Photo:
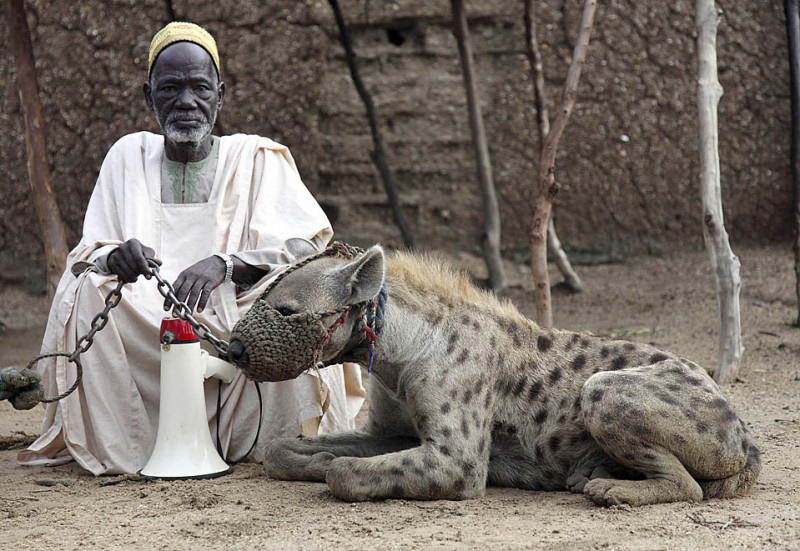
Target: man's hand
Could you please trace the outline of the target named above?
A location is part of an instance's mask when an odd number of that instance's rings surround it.
[[[116,249],[109,253],[107,260],[108,269],[115,274],[126,283],[132,283],[136,281],[139,275],[143,275],[148,279],[152,278],[147,260],[151,259],[161,265],[161,260],[155,258],[155,252],[152,248],[142,245],[137,239],[133,238],[124,242]]]
[[[203,312],[211,292],[225,281],[226,265],[224,260],[217,256],[211,256],[192,265],[180,274],[173,285],[177,299],[187,304],[193,312],[197,306],[197,312]],[[173,306],[170,300],[166,298],[163,309],[168,310]]]

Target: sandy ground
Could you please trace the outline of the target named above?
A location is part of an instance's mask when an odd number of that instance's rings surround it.
[[[323,484],[281,482],[265,479],[257,465],[238,465],[232,475],[211,481],[147,482],[117,478],[94,478],[69,465],[55,468],[23,468],[16,465],[14,447],[36,435],[41,411],[15,412],[4,402],[0,409],[0,549],[271,549],[800,549],[800,331],[790,325],[794,315],[793,260],[787,249],[740,249],[744,287],[742,295],[743,332],[746,351],[739,382],[725,388],[741,417],[747,421],[764,455],[764,470],[753,494],[745,498],[689,504],[670,504],[636,508],[597,508],[580,495],[489,489],[483,498],[465,502],[392,500],[375,503],[347,504],[334,499]],[[581,268],[588,290],[580,295],[555,295],[556,325],[652,343],[713,366],[717,343],[713,284],[705,253],[697,252],[676,256],[634,258],[623,264]],[[0,318],[9,328],[0,339],[0,366],[19,364],[36,352],[48,304],[15,288],[0,288]],[[531,314],[528,290],[516,285],[509,294],[526,313]],[[513,267],[512,282],[524,281],[524,267]]]

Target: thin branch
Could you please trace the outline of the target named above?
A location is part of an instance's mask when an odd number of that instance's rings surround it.
[[[356,62],[356,58],[338,0],[328,0],[335,18],[339,33],[339,40],[345,52],[345,56],[352,80],[361,100],[364,105],[372,137],[373,147],[370,156],[378,171],[385,189],[395,223],[400,231],[405,246],[409,249],[415,249],[415,238],[406,220],[405,215],[402,209],[392,173],[387,160],[373,100],[362,80]]]
[[[793,246],[795,259],[795,285],[798,313],[795,324],[800,326],[800,18],[798,14],[797,0],[784,0],[784,7],[788,42],[791,91],[791,117],[792,123],[790,157],[790,163],[793,183],[795,227],[794,242]]]
[[[475,75],[474,62],[466,14],[462,0],[451,0],[451,5],[454,33],[458,46],[464,83],[467,99],[469,119],[476,159],[476,165],[482,200],[484,219],[484,232],[482,238],[483,252],[489,275],[489,286],[496,292],[501,291],[505,285],[505,278],[500,249],[501,241],[501,223],[496,192],[493,181],[492,168]]]
[[[555,161],[558,144],[574,107],[577,96],[577,90],[583,65],[586,57],[598,0],[585,0],[578,37],[566,80],[561,103],[553,124],[543,145],[539,168],[539,184],[538,195],[534,207],[533,222],[530,236],[531,268],[535,284],[535,301],[537,322],[544,327],[552,327],[553,322],[549,278],[547,267],[547,246],[546,239],[553,199],[558,191],[558,184],[555,175]]]
[[[550,124],[547,103],[542,58],[536,35],[533,0],[523,0],[524,12],[526,54],[528,58],[534,94],[534,105],[536,109],[540,147],[543,147],[550,129]],[[564,278],[564,282],[572,292],[583,292],[583,285],[577,273],[572,266],[567,255],[562,246],[557,234],[552,214],[548,223],[547,244],[553,255],[556,263]]]
[[[718,366],[714,373],[715,380],[720,383],[735,381],[743,351],[741,328],[739,296],[741,287],[739,259],[731,249],[724,222],[721,193],[718,142],[718,104],[723,91],[718,81],[717,68],[716,38],[719,14],[713,0],[696,0],[696,11],[698,71],[697,88],[697,98],[699,117],[700,183],[703,213],[703,235],[714,272],[720,320]]]

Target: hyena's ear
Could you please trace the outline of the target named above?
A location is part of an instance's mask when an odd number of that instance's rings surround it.
[[[333,278],[338,288],[342,289],[347,304],[353,304],[374,298],[379,292],[384,282],[385,276],[385,258],[383,250],[379,245],[374,245],[358,258],[334,271]]]
[[[292,237],[286,240],[284,247],[289,256],[289,263],[295,263],[313,254],[319,252],[312,242],[303,238]]]

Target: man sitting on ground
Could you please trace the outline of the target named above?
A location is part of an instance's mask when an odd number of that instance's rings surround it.
[[[112,146],[104,161],[85,216],[82,240],[70,254],[51,308],[42,351],[73,350],[77,339],[88,332],[93,316],[104,308],[104,298],[120,279],[133,284],[142,275],[149,279],[148,258],[161,262],[160,273],[175,285],[177,297],[196,309],[196,317],[223,340],[273,276],[273,270],[294,261],[285,244],[298,237],[317,250],[325,247],[333,233],[325,214],[302,183],[288,148],[269,139],[253,135],[213,136],[211,132],[225,94],[215,40],[205,30],[191,23],[170,23],[155,35],[151,43],[144,94],[148,107],[154,111],[164,136],[141,131],[123,137]],[[144,467],[154,443],[159,411],[159,325],[170,306],[159,294],[154,282],[125,285],[121,303],[111,311],[109,324],[94,338],[94,345],[80,357],[85,374],[79,390],[58,403],[47,404],[42,436],[18,457],[22,464],[58,464],[73,460],[94,474],[133,473]],[[225,455],[235,459],[248,452],[262,414],[263,427],[251,459],[261,460],[266,445],[272,438],[351,429],[364,395],[357,366],[348,364],[286,382],[261,384],[264,407],[261,412],[255,388],[241,374],[222,390],[219,436],[216,432],[217,384],[206,384],[207,411],[214,439],[219,438]],[[60,357],[42,360],[46,396],[61,393],[76,379],[75,365]]]

